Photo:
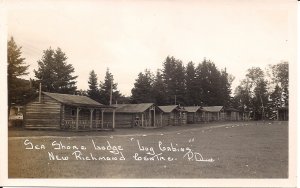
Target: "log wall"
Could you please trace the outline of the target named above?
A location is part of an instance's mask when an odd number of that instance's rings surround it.
[[[61,119],[60,121],[61,113],[61,104],[57,101],[45,95],[42,95],[42,99],[40,104],[38,97],[33,101],[28,103],[25,107],[24,127],[26,128],[45,129],[59,129],[60,127]]]

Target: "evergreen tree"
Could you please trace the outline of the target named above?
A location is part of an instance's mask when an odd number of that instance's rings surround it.
[[[186,75],[185,79],[186,83],[186,95],[185,97],[186,105],[200,105],[201,103],[201,95],[200,91],[202,90],[201,85],[201,84],[198,80],[197,74],[196,73],[196,69],[193,62],[189,62],[186,67]]]
[[[97,74],[96,74],[93,69],[90,73],[88,84],[89,88],[87,91],[87,95],[92,99],[97,100],[95,101],[100,101],[100,97],[99,93],[98,82]]]
[[[38,61],[38,70],[34,70],[35,76],[42,84],[42,90],[44,91],[61,93],[70,94],[74,94],[76,91],[76,83],[75,79],[79,76],[71,76],[74,72],[74,68],[71,64],[67,64],[66,59],[67,61],[67,57],[63,51],[59,48],[58,48],[54,51],[53,49],[49,48],[43,52],[44,54],[41,60]]]
[[[132,90],[131,103],[150,103],[154,102],[154,99],[152,95],[153,80],[153,76],[150,71],[146,69],[144,73],[140,72],[134,84],[134,88]]]
[[[221,90],[221,75],[220,71],[216,68],[215,64],[209,60],[204,59],[202,63],[198,65],[197,69],[198,81],[200,82],[201,86],[201,98],[203,105],[213,106],[214,105],[223,105],[223,100]]]
[[[154,100],[154,102],[158,105],[166,105],[167,103],[166,89],[165,86],[162,74],[160,70],[158,70],[156,74],[155,80],[154,80],[152,93]]]
[[[170,57],[168,56],[163,64],[163,75],[166,88],[166,95],[168,98],[167,100],[168,104],[175,104],[173,103],[180,104],[185,104],[184,97],[185,99],[185,68],[183,64],[180,60],[176,60],[174,57]]]
[[[35,95],[35,90],[31,87],[30,82],[30,81],[22,79],[20,77],[28,74],[27,70],[28,70],[29,65],[25,65],[25,58],[22,57],[22,53],[21,48],[23,47],[18,47],[13,37],[11,37],[7,44],[7,73],[8,89],[7,87],[8,93],[8,113],[12,103],[23,105]]]
[[[230,106],[231,96],[230,97],[231,91],[231,84],[232,80],[230,80],[230,76],[229,75],[226,71],[226,67],[225,70],[221,71],[220,82],[220,88],[221,100],[221,104],[224,106]]]
[[[107,69],[106,74],[104,80],[104,82],[100,82],[99,92],[100,94],[100,103],[107,105],[111,104],[110,103],[110,95],[112,91],[112,104],[115,104],[122,95],[120,93],[117,89],[117,83],[114,83],[114,79],[112,74],[109,71],[109,69]]]

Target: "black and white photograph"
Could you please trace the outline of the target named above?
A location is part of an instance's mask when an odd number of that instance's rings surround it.
[[[109,1],[101,0],[25,1],[13,0],[2,3],[1,24],[1,100],[2,134],[4,140],[1,146],[1,182],[1,186],[90,186],[188,187],[248,186],[296,187],[296,114],[297,0],[211,0],[174,0]]]

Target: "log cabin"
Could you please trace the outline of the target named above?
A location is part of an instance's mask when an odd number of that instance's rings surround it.
[[[153,103],[142,103],[138,104],[116,104],[112,106],[116,107],[115,111],[116,121],[116,128],[124,128],[128,127],[132,128],[134,127],[149,128],[154,128],[161,127],[163,126],[162,121],[162,111]],[[106,117],[111,117],[112,115],[112,110],[106,110],[105,113]]]
[[[188,124],[192,124],[199,123],[203,121],[202,113],[201,109],[203,109],[199,106],[186,106],[184,107],[187,113],[187,122]]]
[[[242,120],[243,115],[240,112],[240,111],[234,108],[228,107],[229,108],[225,108],[224,113],[225,113],[224,120],[229,121],[237,121]]]
[[[85,96],[81,96],[65,94],[44,92],[40,92],[40,96],[25,105],[24,123],[24,127],[28,129],[51,129],[74,130],[95,130],[110,129],[114,129],[115,123],[115,107],[101,104]],[[105,119],[103,111],[108,109],[111,109],[113,113],[111,119]]]
[[[184,108],[177,105],[169,105],[165,106],[158,106],[159,109],[163,112],[162,117],[163,121],[162,119],[164,125],[185,125],[187,122],[187,116],[186,111]]]
[[[211,121],[215,121],[224,120],[225,116],[225,114],[223,106],[205,106],[207,107],[202,107],[202,115],[203,121],[207,122]]]

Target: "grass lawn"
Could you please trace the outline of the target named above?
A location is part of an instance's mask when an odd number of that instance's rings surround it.
[[[72,132],[44,131],[9,130],[9,140],[8,153],[9,167],[8,172],[9,178],[288,178],[288,122],[223,122],[203,125],[190,125],[183,127],[167,127],[160,129],[118,129],[113,132],[86,132],[76,133]],[[31,147],[30,142],[38,148],[45,147],[45,149],[25,149]],[[51,160],[57,156],[60,159],[65,156],[69,160]],[[60,141],[64,147],[70,146],[70,149],[61,149]],[[23,142],[28,139],[25,146]]]

